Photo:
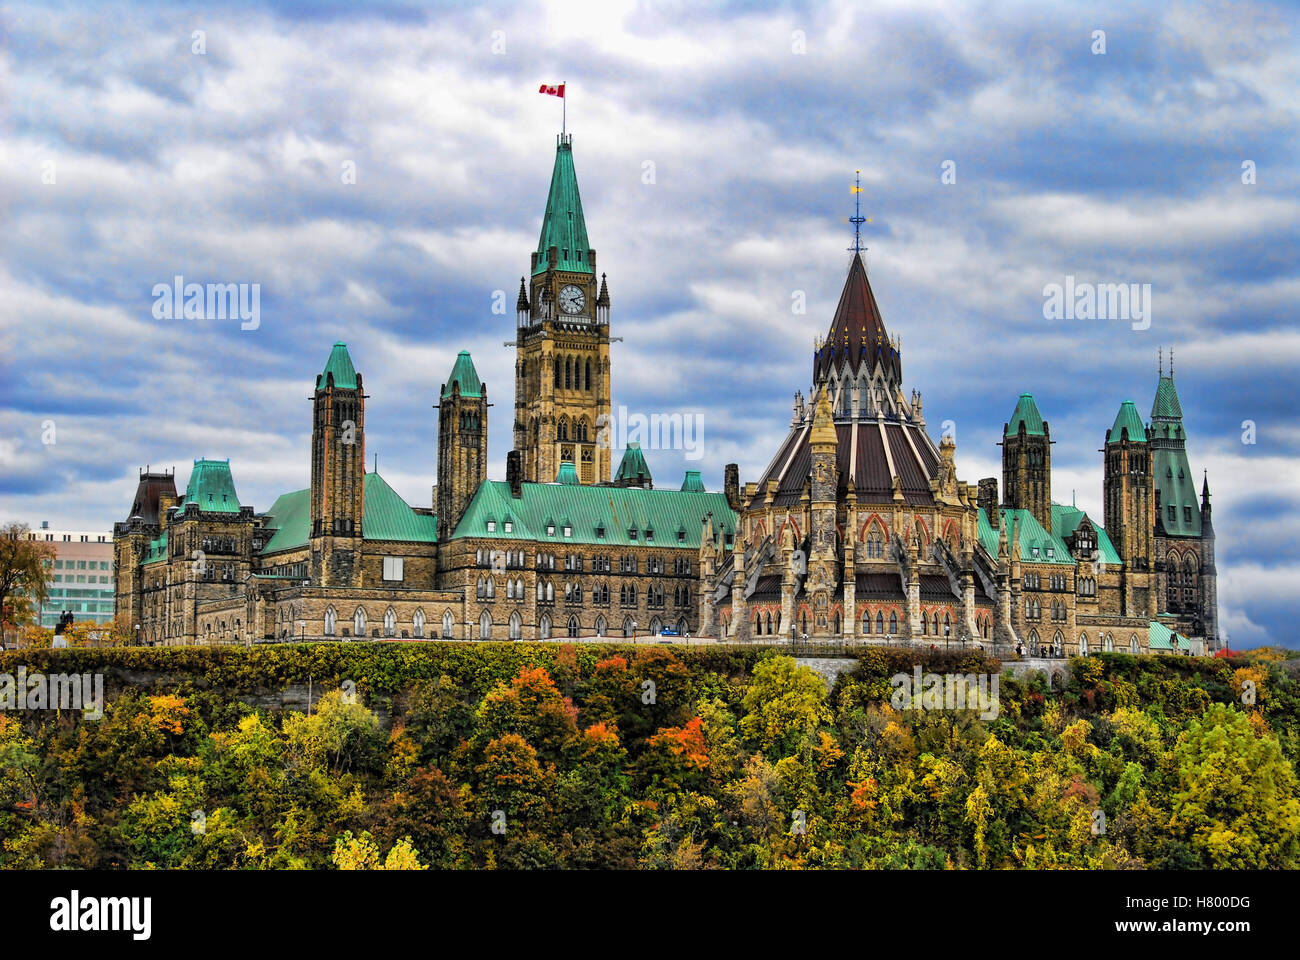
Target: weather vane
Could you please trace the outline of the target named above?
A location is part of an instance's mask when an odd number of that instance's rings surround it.
[[[854,225],[854,245],[846,249],[858,255],[866,249],[862,245],[860,233],[861,224],[872,222],[871,218],[862,216],[860,208],[860,195],[862,191],[860,184],[860,170],[857,170],[855,178],[855,184],[850,187],[851,191],[855,196],[855,212],[853,217],[849,218],[849,222]]]

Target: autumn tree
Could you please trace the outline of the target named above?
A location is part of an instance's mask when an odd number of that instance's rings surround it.
[[[830,723],[830,714],[826,704],[826,685],[809,667],[798,666],[792,657],[776,656],[762,661],[755,666],[752,679],[744,697],[745,716],[741,719],[741,732],[773,759],[794,754],[806,739],[823,724]]]
[[[47,599],[52,567],[57,553],[53,544],[43,541],[30,539],[30,528],[24,523],[12,522],[0,527],[0,639],[7,641],[10,631],[27,623],[39,614],[40,607]]]
[[[1201,858],[1203,866],[1212,868],[1295,869],[1300,855],[1300,803],[1294,769],[1282,756],[1277,740],[1271,733],[1260,736],[1245,713],[1223,704],[1214,704],[1200,720],[1190,720],[1173,753],[1179,779],[1173,798],[1172,829],[1186,839]]]

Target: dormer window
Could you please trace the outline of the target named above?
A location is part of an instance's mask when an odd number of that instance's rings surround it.
[[[546,527],[546,532],[547,536],[555,536],[555,525],[552,523],[548,523]]]
[[[648,528],[646,531],[646,536],[645,538],[647,542],[652,542],[654,538],[654,532],[652,528]]]
[[[1036,544],[1032,549],[1032,556],[1038,557],[1040,552],[1039,548]]]
[[[496,522],[493,520],[488,520],[486,523],[487,532],[491,533],[495,532],[496,528]]]
[[[503,524],[504,532],[509,533],[513,531],[513,524],[511,520],[506,520]]]
[[[628,538],[633,541],[636,541],[638,537],[638,533],[636,528],[629,528],[628,533]]]
[[[1054,547],[1048,546],[1046,549],[1046,555],[1049,559],[1054,557]]]
[[[563,536],[566,538],[570,538],[572,535],[572,530],[571,526],[563,526]]]
[[[677,533],[677,542],[684,543],[685,539],[685,531],[680,529]]]

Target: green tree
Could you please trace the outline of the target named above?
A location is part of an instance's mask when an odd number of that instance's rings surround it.
[[[1179,780],[1172,798],[1172,830],[1190,843],[1206,868],[1295,869],[1300,848],[1300,809],[1295,772],[1283,756],[1273,734],[1258,735],[1246,714],[1223,704],[1213,704],[1201,719],[1189,721],[1173,752]]]
[[[761,661],[755,668],[743,702],[745,714],[741,721],[741,733],[773,759],[793,755],[821,725],[829,723],[830,715],[826,702],[826,688],[823,680],[807,667],[798,666],[792,657],[778,656]]]

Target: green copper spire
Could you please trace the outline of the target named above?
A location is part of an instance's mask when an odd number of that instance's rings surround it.
[[[335,388],[357,389],[357,375],[346,346],[344,342],[338,341],[334,345],[324,369],[317,379],[317,389],[322,389],[327,385],[328,375],[332,374]]]
[[[1019,399],[1012,417],[1005,429],[1005,436],[1010,437],[1018,435],[1021,423],[1025,425],[1026,435],[1037,436],[1045,436],[1043,421],[1034,399],[1030,393],[1022,393]]]
[[[469,351],[462,350],[458,355],[452,370],[451,376],[442,389],[441,396],[445,398],[451,397],[454,384],[459,384],[461,397],[477,398],[482,396],[482,385],[473,363]]]
[[[651,474],[639,442],[629,442],[615,475],[615,482],[629,482],[639,486],[652,482]]]
[[[1153,420],[1160,419],[1182,419],[1181,406],[1172,374],[1168,375],[1160,377],[1151,415]]]
[[[589,245],[571,150],[571,137],[563,136],[559,140],[549,193],[537,251],[537,262],[533,274],[543,273],[548,267],[548,250],[553,247],[557,249],[557,270],[593,274],[588,254]]]
[[[1127,400],[1122,403],[1112,427],[1108,435],[1107,442],[1119,442],[1122,438],[1122,431],[1127,428],[1129,441],[1146,443],[1147,439],[1146,429],[1133,401]]]
[[[1168,375],[1161,371],[1152,410],[1153,469],[1159,508],[1157,522],[1166,534],[1173,536],[1200,536],[1202,532],[1202,512],[1186,450],[1186,438],[1182,421],[1182,412],[1171,369]]]

